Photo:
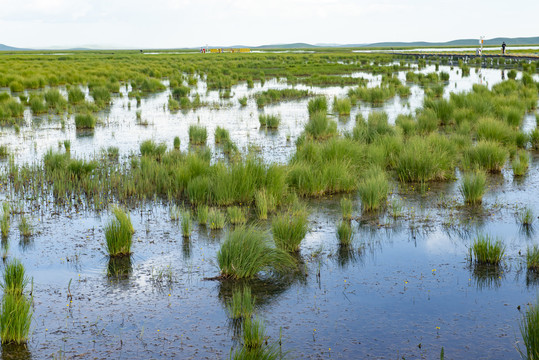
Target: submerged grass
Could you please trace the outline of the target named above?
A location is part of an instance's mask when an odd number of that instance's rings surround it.
[[[228,233],[225,240],[217,254],[217,261],[222,277],[236,279],[256,277],[260,272],[285,272],[295,267],[295,260],[286,252],[272,246],[270,238],[268,234],[254,227],[240,227]]]

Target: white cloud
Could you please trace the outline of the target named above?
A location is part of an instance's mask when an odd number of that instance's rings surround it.
[[[384,0],[375,2],[363,0],[282,0],[267,1],[245,0],[156,0],[152,1],[130,0],[0,0],[0,42],[15,46],[46,46],[54,44],[76,44],[81,42],[125,44],[136,47],[163,47],[196,46],[207,43],[219,45],[243,44],[250,45],[291,42],[364,43],[382,41],[443,41],[460,38],[477,38],[480,34],[488,37],[505,36],[538,36],[535,16],[539,11],[539,2],[528,0],[519,2],[519,6],[500,0],[492,0],[486,7],[483,3],[460,0],[437,1],[435,6],[428,0]]]

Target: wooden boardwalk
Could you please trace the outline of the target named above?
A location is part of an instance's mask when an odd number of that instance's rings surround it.
[[[436,57],[443,57],[453,59],[465,59],[486,58],[490,58],[518,60],[539,60],[539,54],[508,54],[504,55],[500,54],[489,54],[477,55],[473,53],[457,53],[435,52],[395,52],[390,53],[394,55],[399,55],[419,57],[425,58]]]

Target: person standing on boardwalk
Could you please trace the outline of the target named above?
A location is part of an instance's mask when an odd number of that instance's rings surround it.
[[[505,55],[506,44],[504,41],[502,44],[502,55]]]

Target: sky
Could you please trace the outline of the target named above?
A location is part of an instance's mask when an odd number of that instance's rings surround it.
[[[363,44],[387,41],[424,41],[439,42],[465,38],[525,37],[539,36],[539,0],[490,1],[460,0],[384,0],[377,1],[351,0],[155,0],[0,0],[0,44],[25,48],[59,48],[82,47],[109,48],[167,48],[246,45],[251,46],[302,42],[313,44]]]

